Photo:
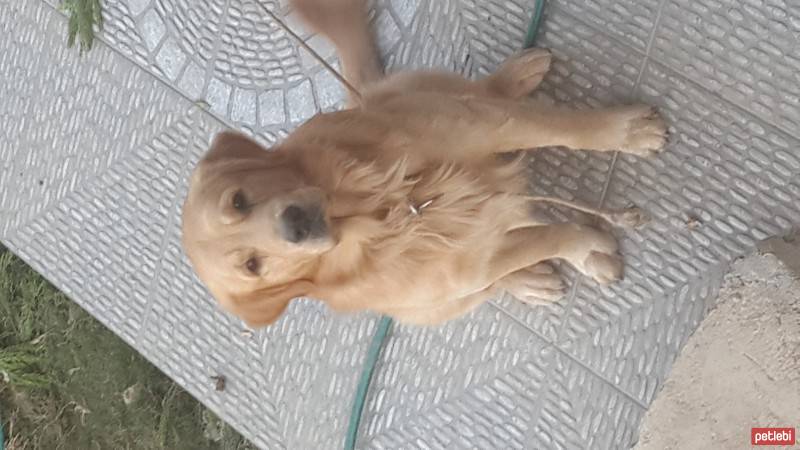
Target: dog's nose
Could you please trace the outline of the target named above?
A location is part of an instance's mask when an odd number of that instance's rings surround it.
[[[321,210],[317,207],[305,208],[295,205],[290,205],[281,213],[280,220],[280,229],[281,233],[286,240],[292,243],[299,243],[310,238],[321,237],[326,232],[326,225]]]

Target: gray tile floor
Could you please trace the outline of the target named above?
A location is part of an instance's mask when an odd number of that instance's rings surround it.
[[[544,150],[531,159],[532,190],[614,207],[637,204],[655,219],[646,228],[618,232],[629,264],[625,281],[603,288],[563,268],[572,285],[567,300],[535,309],[506,298],[494,300],[466,318],[437,329],[393,328],[364,411],[359,447],[368,448],[622,448],[636,443],[639,423],[684,342],[706,314],[731,260],[753,249],[760,239],[787,233],[800,222],[800,5],[790,0],[550,0],[539,43],[554,50],[555,64],[537,97],[586,107],[641,99],[659,106],[671,124],[672,141],[664,155],[645,161],[624,155]],[[341,104],[342,88],[275,25],[260,15],[256,1],[278,10],[297,31],[303,27],[281,0],[107,0],[102,43],[83,59],[65,48],[66,22],[48,0],[0,0],[0,162],[0,239],[75,300],[263,448],[340,448],[357,378],[375,322],[372,316],[335,317],[313,302],[299,300],[277,325],[247,337],[240,322],[219,312],[186,263],[178,242],[179,209],[190,171],[214,133],[229,126],[245,130],[270,144],[319,110],[330,110]],[[383,53],[389,67],[444,67],[474,75],[487,72],[520,46],[532,6],[521,0],[376,0],[372,9]],[[333,55],[328,44],[304,31],[303,35],[324,55]],[[228,389],[217,393],[209,376],[226,375]],[[199,99],[211,105],[208,111],[196,105]]]

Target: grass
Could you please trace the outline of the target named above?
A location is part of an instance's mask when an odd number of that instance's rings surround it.
[[[7,450],[53,449],[249,449],[253,447],[116,336],[72,302],[6,249],[0,246],[0,420],[5,431]]]

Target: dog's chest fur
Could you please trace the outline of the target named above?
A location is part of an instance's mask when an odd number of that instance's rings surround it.
[[[495,236],[505,233],[527,213],[526,201],[519,195],[525,192],[522,160],[502,162],[490,159],[483,164],[470,166],[451,162],[426,162],[421,170],[410,173],[411,161],[403,160],[391,162],[357,160],[344,152],[330,150],[324,154],[316,153],[314,167],[324,167],[324,171],[308,175],[332,196],[328,211],[339,228],[339,243],[332,251],[322,256],[315,281],[320,290],[319,297],[325,299],[333,308],[346,310],[364,307],[359,300],[370,298],[370,306],[424,303],[435,297],[463,295],[453,289],[471,289],[462,285],[471,273],[484,273],[483,268],[463,266],[463,261],[489,261],[494,246],[481,244],[496,241]],[[417,292],[416,286],[437,286],[434,292]],[[422,282],[429,277],[435,277],[435,283]],[[319,164],[319,158],[326,159],[325,164]],[[388,265],[393,266],[391,270],[381,270]],[[388,272],[392,278],[384,278]]]

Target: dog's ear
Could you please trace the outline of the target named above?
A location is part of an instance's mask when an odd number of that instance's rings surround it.
[[[314,284],[308,281],[300,280],[280,286],[259,289],[250,293],[236,297],[222,303],[225,308],[242,319],[249,327],[254,328],[264,327],[273,323],[280,317],[293,299],[307,296]]]
[[[208,151],[199,162],[194,171],[191,178],[191,185],[202,185],[207,173],[226,166],[246,164],[255,167],[276,167],[287,164],[290,159],[289,153],[279,148],[268,150],[251,138],[243,134],[232,131],[224,131],[215,136]]]
[[[265,148],[249,137],[243,134],[232,131],[225,131],[216,135],[213,139],[209,150],[203,158],[203,163],[209,163],[231,158],[234,159],[259,159],[267,157],[269,153]]]

